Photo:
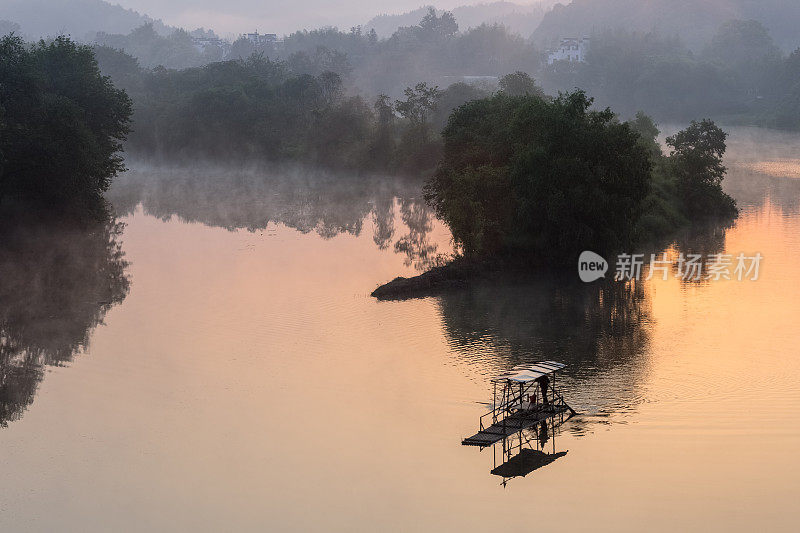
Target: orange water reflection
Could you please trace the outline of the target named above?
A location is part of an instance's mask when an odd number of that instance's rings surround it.
[[[413,231],[402,219],[403,196],[391,203],[393,230],[371,208],[380,195],[369,191],[346,215],[332,200],[327,216],[315,202],[274,203],[281,215],[265,217],[263,209],[252,208],[256,218],[234,219],[253,206],[233,195],[228,208],[216,212],[214,202],[192,195],[193,210],[151,202],[128,207],[123,242],[131,285],[128,297],[105,314],[105,325],[94,330],[88,350],[66,367],[50,367],[37,396],[23,417],[0,431],[5,482],[0,490],[1,524],[10,530],[160,529],[197,530],[356,530],[473,529],[494,527],[500,515],[510,527],[554,529],[664,530],[712,524],[715,529],[792,529],[799,484],[800,407],[798,346],[800,225],[793,188],[739,169],[733,175],[765,180],[759,195],[751,183],[731,185],[742,194],[743,214],[720,242],[727,253],[760,252],[765,256],[760,281],[692,283],[654,280],[633,291],[605,292],[590,286],[557,286],[542,280],[525,280],[406,302],[378,302],[367,295],[378,283],[417,271],[405,253],[396,253],[394,242]],[[558,437],[558,449],[569,454],[503,489],[493,475],[491,457],[458,445],[474,428],[487,392],[486,377],[508,364],[553,355],[569,360],[567,395],[582,411]],[[449,249],[447,231],[430,219],[424,237],[442,253]],[[374,236],[391,234],[391,244],[381,247]],[[362,228],[327,233],[317,228]]]

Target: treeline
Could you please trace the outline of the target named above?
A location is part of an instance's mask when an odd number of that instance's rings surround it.
[[[665,38],[653,33],[639,33],[624,31],[609,31],[593,36],[586,63],[570,63],[560,62],[544,67],[540,77],[546,90],[554,91],[580,87],[591,93],[600,105],[611,107],[623,115],[631,116],[641,108],[660,120],[685,120],[699,116],[711,116],[731,122],[797,129],[800,125],[800,50],[785,57],[759,22],[734,20],[723,25],[701,52],[693,53],[678,38]]]
[[[418,24],[400,28],[387,39],[377,39],[374,33],[364,33],[358,26],[345,33],[330,29],[296,32],[286,37],[282,50],[277,51],[279,57],[290,60],[297,55],[315,55],[320,48],[345,53],[352,72],[345,73],[351,86],[366,94],[383,93],[396,96],[407,86],[422,81],[442,86],[450,85],[448,81],[466,76],[500,76],[517,70],[535,74],[541,65],[542,53],[529,41],[498,24],[484,24],[461,32],[455,18],[449,11],[438,14],[431,8]]]
[[[207,32],[201,29],[190,32],[180,29],[175,29],[170,32],[158,32],[151,21],[133,29],[129,34],[112,34],[101,32],[96,34],[93,40],[95,44],[121,50],[136,58],[141,65],[151,68],[159,66],[178,69],[198,66],[226,59],[223,48],[219,46],[209,45],[199,49],[194,44],[193,37],[214,37],[213,32]]]
[[[573,0],[569,2],[562,2],[547,13],[533,35],[535,42],[546,42],[566,36],[578,36],[588,35],[598,29],[622,28],[645,33],[656,28],[664,36],[678,35],[693,51],[700,51],[708,44],[710,36],[724,23],[731,20],[756,20],[768,27],[783,49],[792,50],[800,44],[796,29],[800,13],[800,4],[792,0],[646,0]]]
[[[0,41],[0,204],[19,198],[45,209],[104,215],[104,194],[114,176],[124,168],[120,150],[128,132],[133,104],[135,119],[127,148],[137,156],[175,161],[222,160],[297,161],[331,167],[398,173],[435,171],[425,195],[466,255],[485,257],[499,253],[560,261],[583,249],[616,250],[624,246],[661,239],[690,222],[710,217],[735,217],[735,202],[721,191],[726,134],[706,119],[667,139],[672,154],[665,157],[656,141],[658,130],[648,117],[640,113],[633,122],[622,122],[611,110],[592,110],[593,101],[581,90],[550,97],[523,71],[504,76],[493,93],[460,82],[442,90],[423,82],[406,88],[401,99],[380,95],[371,103],[345,92],[340,74],[328,70],[318,75],[296,73],[284,62],[270,60],[260,55],[183,70],[142,69],[132,57],[111,48],[97,47],[97,57],[125,90],[115,87],[110,77],[102,76],[93,50],[62,37],[28,46],[15,36]]]
[[[242,60],[213,63],[200,67],[182,70],[142,69],[132,57],[108,47],[95,47],[99,65],[132,97],[134,104],[134,122],[127,146],[128,151],[136,157],[174,160],[223,159],[295,160],[338,168],[404,171],[433,170],[440,153],[439,133],[451,111],[467,101],[488,96],[490,91],[462,83],[456,83],[443,90],[422,82],[406,88],[401,97],[394,99],[382,94],[372,101],[348,93],[339,74],[328,70],[316,75],[295,71],[290,63],[268,59],[258,53]],[[541,91],[527,74],[519,72],[502,78],[501,90],[520,93]]]
[[[406,99],[408,120],[401,121],[395,114],[396,105],[386,97],[379,98],[373,105],[360,97],[345,94],[340,76],[328,71],[316,76],[292,73],[284,63],[255,55],[245,60],[221,62],[184,70],[139,70],[125,74],[127,91],[134,100],[134,126],[126,148],[135,157],[175,161],[256,159],[261,160],[295,160],[335,167],[378,169],[411,161],[423,147],[428,151],[425,114],[432,106],[436,89],[420,86]],[[432,152],[425,162],[433,166],[436,154]]]
[[[97,35],[96,44],[120,49],[137,58],[143,67],[187,68],[225,59],[245,60],[254,54],[285,62],[293,72],[314,75],[330,70],[340,76],[348,90],[373,97],[383,93],[398,98],[405,87],[423,81],[431,84],[445,86],[448,79],[466,76],[498,76],[518,70],[532,73],[539,69],[542,54],[528,41],[499,24],[483,25],[461,32],[452,14],[448,12],[437,14],[432,8],[416,25],[401,27],[388,38],[379,38],[375,31],[364,31],[359,25],[343,32],[335,28],[298,31],[286,36],[281,42],[266,42],[256,45],[244,37],[234,41],[227,56],[219,57],[221,53],[212,46],[202,53],[192,48],[190,35],[179,31],[168,37],[161,36],[146,24],[127,35]]]
[[[0,39],[0,209],[21,203],[36,205],[39,212],[60,215],[66,214],[101,218],[106,215],[103,195],[115,175],[124,169],[123,160],[119,152],[128,130],[132,104],[124,91],[115,87],[109,78],[101,76],[91,48],[78,45],[66,37],[29,45],[17,37],[8,36]]]
[[[540,81],[549,94],[581,87],[594,96],[600,106],[610,106],[623,116],[632,117],[639,109],[662,121],[682,121],[703,115],[730,122],[796,129],[800,127],[800,52],[785,56],[761,23],[736,19],[723,24],[715,35],[708,35],[706,46],[692,49],[677,37],[620,30],[594,33],[586,63],[559,62],[548,66],[546,52],[500,25],[483,25],[461,32],[452,13],[430,11],[415,25],[400,28],[388,38],[379,38],[375,31],[364,32],[359,26],[343,32],[333,28],[294,32],[281,42],[269,42],[256,46],[246,39],[236,40],[227,58],[242,61],[257,53],[286,65],[292,73],[316,76],[328,71],[337,73],[347,94],[360,94],[370,101],[381,93],[398,99],[405,88],[421,81],[442,87],[471,76],[485,79],[482,89],[491,90],[498,78],[509,72],[524,71]],[[203,55],[192,47],[190,36],[183,31],[167,39],[144,27],[126,36],[106,37],[99,42],[135,55],[143,67],[162,65],[175,68],[201,65],[217,59],[220,53],[211,48]]]

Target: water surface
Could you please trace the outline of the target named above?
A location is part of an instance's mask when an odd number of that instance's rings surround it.
[[[800,137],[743,128],[730,141],[728,190],[738,199],[743,213],[732,228],[682,237],[670,251],[764,254],[759,280],[686,282],[673,278],[626,285],[569,283],[531,278],[479,284],[432,298],[380,303],[368,295],[380,283],[430,267],[451,252],[448,233],[421,202],[419,184],[296,170],[136,169],[119,181],[110,195],[125,226],[82,232],[57,227],[2,242],[0,257],[0,360],[2,372],[0,447],[5,481],[0,489],[0,526],[13,531],[160,530],[471,530],[496,527],[555,530],[672,530],[688,528],[794,530],[800,487],[800,395],[798,391],[800,330],[800,180],[796,174]],[[493,474],[493,453],[460,446],[460,440],[474,432],[489,391],[488,377],[515,364],[553,358],[569,365],[561,385],[579,414],[548,435],[546,450],[567,455],[505,485]]]

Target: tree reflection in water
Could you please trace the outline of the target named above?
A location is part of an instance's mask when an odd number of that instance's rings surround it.
[[[303,233],[315,232],[325,240],[341,234],[362,235],[365,223],[372,222],[373,242],[382,250],[393,248],[396,253],[405,255],[404,262],[422,272],[444,260],[437,244],[430,239],[434,219],[432,210],[426,206],[422,197],[422,181],[418,179],[386,178],[378,176],[341,175],[300,167],[276,169],[237,170],[228,168],[216,169],[195,169],[177,168],[141,169],[128,172],[115,183],[108,196],[119,216],[132,214],[140,203],[146,214],[167,220],[174,216],[186,222],[198,222],[210,226],[234,230],[263,231],[270,224],[281,224]]]
[[[75,354],[86,349],[92,329],[101,324],[108,310],[125,299],[129,289],[129,280],[126,274],[127,263],[119,241],[123,224],[112,221],[78,228],[55,224],[15,227],[6,224],[0,225],[0,423],[4,428],[10,421],[19,420],[33,400],[39,383],[43,379],[45,365],[62,365],[72,360]]]
[[[483,282],[464,289],[443,292],[438,298],[445,333],[452,349],[462,361],[479,367],[479,372],[488,378],[516,365],[554,359],[568,366],[560,375],[558,386],[564,389],[566,401],[580,413],[569,425],[571,431],[582,432],[589,421],[605,421],[611,415],[635,408],[642,396],[639,389],[648,365],[649,334],[647,326],[650,319],[649,301],[644,284],[632,282],[625,283],[602,280],[591,284],[551,278],[518,278]]]
[[[438,245],[429,240],[429,235],[433,228],[433,210],[423,202],[414,200],[402,199],[400,203],[401,219],[410,231],[395,242],[395,252],[405,254],[404,265],[409,266],[413,265],[416,270],[423,271],[446,263],[449,258],[446,254],[438,253]]]

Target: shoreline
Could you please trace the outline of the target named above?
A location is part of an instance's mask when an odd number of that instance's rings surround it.
[[[392,280],[377,287],[370,295],[380,301],[412,299],[425,297],[448,289],[465,287],[477,277],[497,268],[491,268],[487,262],[471,260],[460,257],[444,265],[435,267],[418,275],[411,277],[397,277]]]

